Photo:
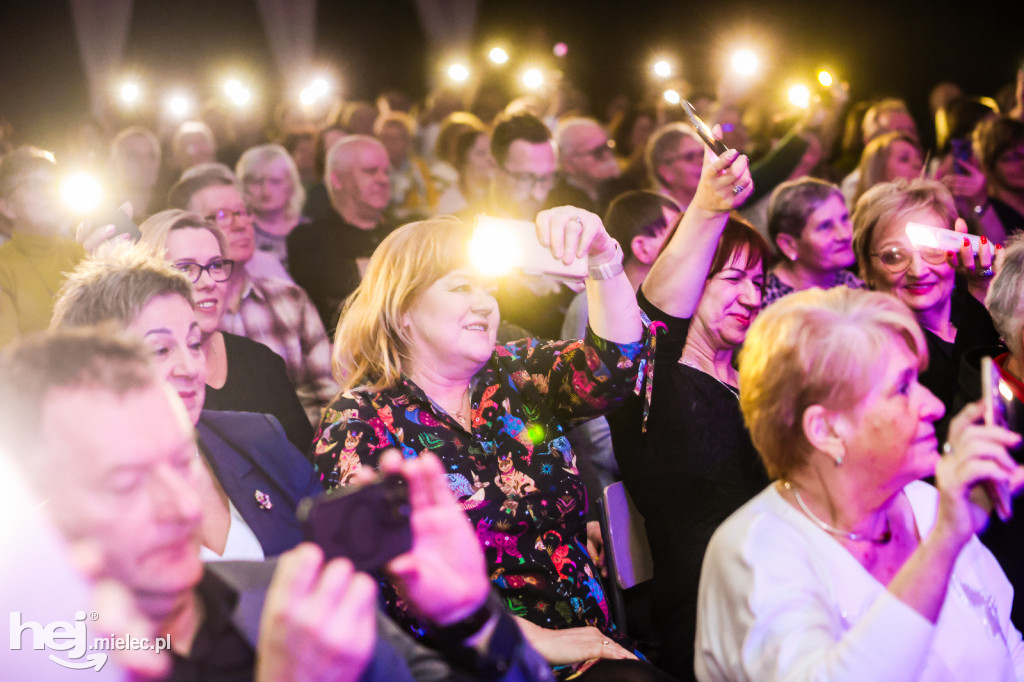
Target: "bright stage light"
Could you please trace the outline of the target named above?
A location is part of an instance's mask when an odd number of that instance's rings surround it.
[[[672,66],[667,60],[660,60],[653,64],[653,71],[656,76],[663,79],[672,76]]]
[[[316,103],[325,97],[330,92],[331,87],[326,78],[318,77],[312,81],[309,85],[300,92],[300,100],[301,104],[308,107]]]
[[[122,84],[120,88],[120,97],[123,103],[129,106],[137,104],[141,97],[141,88],[135,81],[130,81]]]
[[[251,101],[252,97],[250,90],[243,85],[238,79],[230,79],[225,84],[224,88],[225,92],[234,104],[241,107],[246,105]]]
[[[811,97],[811,93],[808,87],[802,84],[798,84],[791,87],[788,92],[788,100],[792,105],[802,109],[809,108]]]
[[[467,81],[470,75],[469,69],[463,63],[457,63],[450,65],[447,72],[448,76],[453,82],[460,83]]]
[[[530,68],[525,71],[522,76],[522,81],[525,87],[529,89],[539,89],[544,83],[544,76],[542,71],[537,68]]]
[[[746,49],[742,49],[735,52],[731,58],[731,67],[737,74],[748,77],[754,75],[758,70],[760,65],[758,57],[752,50]]]
[[[681,100],[680,94],[674,90],[670,89],[663,92],[663,98],[669,103],[675,105],[679,104]]]
[[[169,112],[174,118],[183,119],[191,113],[193,107],[191,100],[187,95],[181,93],[177,93],[170,96],[167,101],[167,108]]]
[[[833,83],[833,76],[827,71],[823,70],[818,73],[818,80],[821,85],[825,87],[830,87]]]
[[[75,172],[64,177],[60,184],[59,192],[62,200],[76,215],[85,215],[90,213],[98,207],[103,197],[103,187],[97,178],[88,172]]]
[[[509,56],[507,52],[500,47],[493,47],[489,53],[489,59],[495,64],[504,64],[508,62]]]

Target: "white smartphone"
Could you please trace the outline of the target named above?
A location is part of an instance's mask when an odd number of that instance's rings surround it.
[[[951,230],[914,222],[907,222],[905,229],[906,235],[912,246],[916,248],[929,248],[946,252],[959,252],[965,238],[969,241],[974,256],[978,257],[983,248],[979,236],[958,232]],[[988,243],[984,246],[989,250],[990,255],[994,255],[994,249],[992,243]]]
[[[482,215],[477,217],[473,236],[470,245],[470,261],[480,272],[495,276],[500,276],[514,271],[529,276],[545,277],[570,282],[581,282],[588,276],[588,262],[586,258],[577,258],[567,265],[553,256],[549,248],[540,244],[534,223],[529,221],[498,218]]]

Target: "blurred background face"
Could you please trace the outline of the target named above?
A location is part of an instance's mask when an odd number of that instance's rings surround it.
[[[889,150],[886,166],[885,181],[891,181],[899,178],[912,179],[920,177],[923,166],[923,160],[919,151],[915,146],[904,140],[895,140]]]
[[[852,249],[852,228],[848,211],[842,195],[832,195],[812,211],[796,243],[797,261],[802,265],[818,271],[831,271],[836,272],[853,264],[855,260],[855,255]]]
[[[198,164],[215,161],[215,151],[212,141],[205,134],[198,132],[191,132],[183,135],[180,141],[180,145],[176,152],[175,160],[178,168],[183,170]]]
[[[283,211],[287,206],[294,191],[287,162],[283,159],[279,158],[268,163],[254,166],[242,180],[246,202],[256,214],[269,214]]]
[[[556,181],[557,157],[553,142],[532,143],[520,139],[511,143],[504,166],[500,168],[495,177],[495,200],[501,210],[516,218],[532,220],[541,209]]]
[[[210,231],[200,228],[186,228],[173,230],[168,234],[166,244],[166,257],[178,270],[190,263],[206,266],[222,260],[223,256],[216,238]],[[214,281],[209,271],[203,271],[193,286],[193,296],[195,303],[195,316],[204,340],[217,330],[224,307],[226,283]]]
[[[117,171],[121,176],[121,181],[130,186],[150,188],[156,185],[160,169],[160,156],[159,149],[153,146],[150,140],[141,135],[133,135],[123,140],[119,147],[115,158]]]
[[[995,179],[999,185],[1011,191],[1024,192],[1024,142],[1015,147],[1008,149],[999,156],[995,165]]]
[[[246,204],[237,190],[233,185],[215,185],[204,188],[193,195],[189,203],[188,210],[193,211],[216,223],[227,237],[229,252],[227,256],[236,262],[236,268],[241,267],[251,259],[255,250],[255,237],[252,217]]]
[[[572,151],[564,161],[565,169],[579,182],[587,186],[595,186],[604,180],[619,176],[620,171],[615,156],[613,147],[609,145],[609,136],[600,126],[588,126],[576,133]]]
[[[61,234],[70,226],[71,216],[59,197],[57,172],[56,167],[40,167],[31,170],[19,179],[10,195],[2,202],[3,212],[19,231],[44,236],[55,236]]]
[[[365,143],[350,151],[353,155],[349,165],[335,173],[336,189],[340,190],[345,200],[365,210],[381,212],[387,207],[391,196],[391,186],[388,174],[389,162],[388,156],[384,149],[375,144]]]
[[[701,141],[687,135],[682,137],[674,153],[665,159],[659,168],[659,172],[667,187],[674,192],[692,196],[696,191],[699,181],[702,166],[704,150]]]
[[[490,149],[490,139],[488,135],[481,133],[467,155],[466,166],[463,172],[470,176],[470,181],[476,184],[486,184],[493,177],[496,167],[496,163]]]
[[[391,165],[395,167],[402,165],[407,158],[411,141],[405,126],[399,123],[388,123],[383,126],[380,134],[378,138],[385,148]]]

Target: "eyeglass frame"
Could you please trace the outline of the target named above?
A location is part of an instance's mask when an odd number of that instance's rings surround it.
[[[234,271],[235,260],[226,258],[217,258],[204,265],[194,261],[183,261],[179,263],[174,263],[173,266],[178,272],[181,272],[191,279],[192,284],[198,283],[201,278],[203,273],[206,272],[214,282],[225,282],[229,280]],[[226,276],[222,279],[218,279],[214,274],[212,269],[216,266],[226,266]],[[194,265],[198,270],[194,278],[191,278],[186,270],[182,266],[191,269]]]
[[[212,221],[220,227],[229,227],[237,218],[242,220],[251,222],[255,217],[247,205],[244,209],[238,210],[221,209],[211,214],[204,216],[204,220]],[[228,217],[221,219],[217,219],[217,214],[227,214]]]
[[[932,265],[938,265],[947,262],[947,253],[939,249],[924,248],[916,249],[912,249],[897,245],[892,245],[879,252],[869,253],[871,257],[878,258],[885,270],[892,274],[901,274],[909,269],[913,259],[913,253],[918,253],[925,262]],[[901,251],[909,254],[905,261],[905,265],[898,269],[894,269],[885,263],[883,257],[886,253],[899,252]]]
[[[590,156],[597,161],[608,158],[613,157],[617,145],[613,139],[608,138],[605,142],[590,149],[573,152],[573,156]]]
[[[561,176],[560,171],[555,171],[547,176],[541,176],[531,172],[515,172],[508,169],[502,164],[498,164],[498,168],[509,176],[519,186],[524,187],[528,184],[528,190],[532,191],[537,186],[546,186],[549,190],[555,186]]]

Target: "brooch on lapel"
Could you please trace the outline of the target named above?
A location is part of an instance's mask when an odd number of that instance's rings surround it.
[[[273,505],[270,499],[269,495],[257,489],[255,492],[254,496],[261,509],[267,510],[271,509]]]

